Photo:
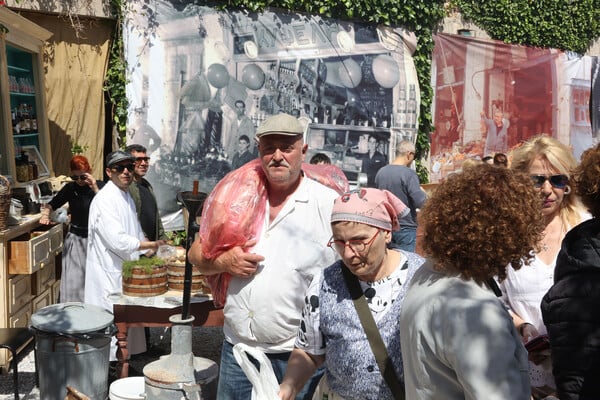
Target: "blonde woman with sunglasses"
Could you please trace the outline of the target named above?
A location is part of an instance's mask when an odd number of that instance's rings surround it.
[[[524,343],[538,336],[548,334],[543,321],[540,306],[542,298],[554,282],[554,271],[557,257],[563,238],[570,229],[589,217],[574,192],[571,171],[577,164],[570,148],[552,137],[546,136],[535,136],[513,151],[511,169],[529,174],[532,184],[540,195],[541,215],[545,224],[543,235],[530,265],[517,270],[510,266],[507,270],[507,277],[500,285],[503,299],[512,314],[514,323],[522,337]],[[530,377],[534,399],[543,398],[553,393],[556,387],[552,374],[549,350],[542,352],[530,352]]]

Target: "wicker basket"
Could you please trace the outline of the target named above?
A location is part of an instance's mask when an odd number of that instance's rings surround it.
[[[0,175],[0,231],[5,230],[8,225],[8,218],[10,210],[11,200],[11,192],[10,183],[6,177]]]

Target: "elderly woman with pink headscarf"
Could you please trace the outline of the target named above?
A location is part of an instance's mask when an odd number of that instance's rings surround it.
[[[315,276],[305,296],[305,305],[296,341],[279,394],[281,400],[293,399],[316,369],[324,364],[326,372],[317,394],[326,393],[329,400],[344,399],[393,399],[396,391],[403,391],[403,372],[400,348],[399,314],[406,287],[414,272],[424,261],[419,255],[401,250],[388,248],[393,232],[399,229],[398,217],[410,211],[392,192],[371,188],[363,188],[344,194],[336,199],[332,210],[331,223],[333,235],[328,245],[340,256],[339,260]],[[383,356],[376,359],[371,346],[371,340],[376,340],[375,336],[381,336]],[[373,326],[368,338],[363,326]]]

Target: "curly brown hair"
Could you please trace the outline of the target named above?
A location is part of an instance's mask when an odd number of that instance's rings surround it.
[[[580,197],[582,202],[594,217],[600,217],[600,143],[595,148],[587,149],[582,155],[580,164],[572,171],[572,178],[576,185],[576,192]]]
[[[419,216],[419,222],[423,227],[423,250],[434,262],[437,270],[453,274],[457,274],[480,283],[496,275],[502,281],[506,276],[506,266],[511,263],[517,270],[523,263],[528,264],[533,257],[533,251],[541,240],[544,223],[540,217],[541,205],[530,179],[527,175],[504,168],[499,168],[485,163],[476,168],[468,168],[461,173],[453,174],[435,190],[425,204]]]

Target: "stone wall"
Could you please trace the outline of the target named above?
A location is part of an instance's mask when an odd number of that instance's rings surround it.
[[[90,17],[107,18],[111,18],[109,3],[107,0],[71,0],[55,1],[31,0],[6,0],[6,5],[15,11],[20,9],[43,12],[44,13],[68,15],[77,15]]]

